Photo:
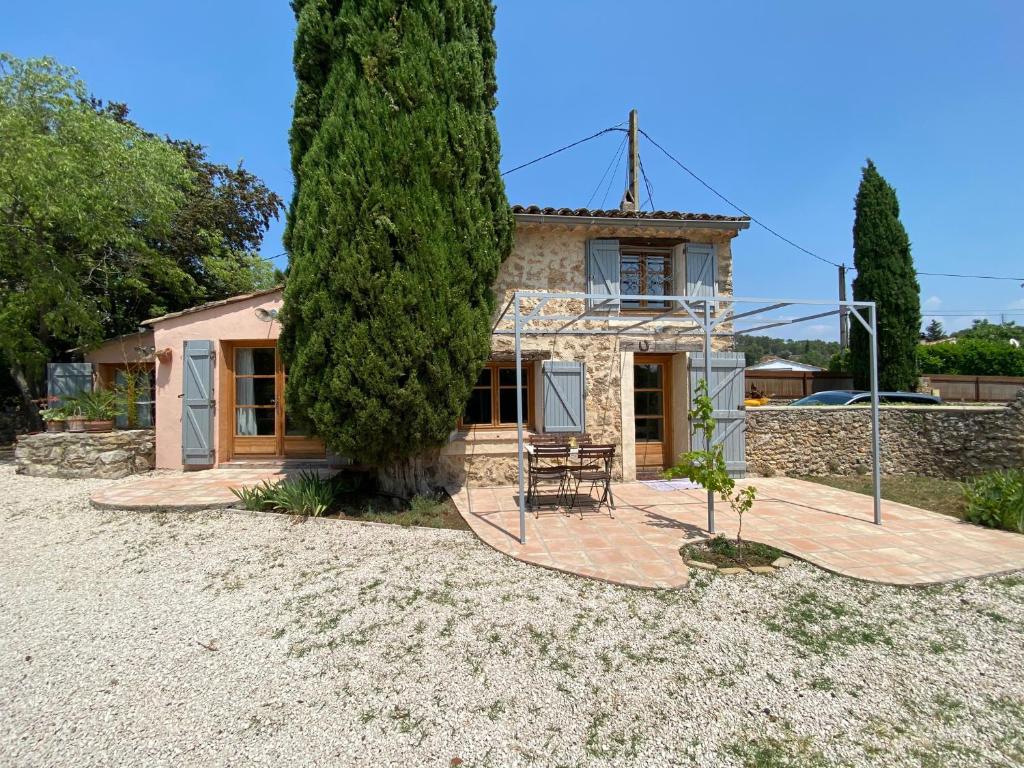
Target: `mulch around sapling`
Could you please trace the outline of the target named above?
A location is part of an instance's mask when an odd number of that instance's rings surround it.
[[[735,539],[720,536],[701,542],[685,544],[680,550],[680,554],[685,561],[698,561],[712,564],[720,568],[769,566],[780,557],[788,556],[781,550],[758,542],[744,541],[741,548],[737,547]]]

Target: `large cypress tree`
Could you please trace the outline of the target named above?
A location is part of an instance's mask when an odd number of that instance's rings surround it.
[[[878,318],[879,387],[883,390],[915,390],[917,385],[917,362],[916,351],[919,341],[921,321],[919,288],[911,255],[909,238],[899,218],[899,206],[895,191],[878,172],[870,158],[864,168],[855,204],[856,217],[853,229],[854,261],[857,275],[853,282],[854,300],[876,302]],[[865,389],[870,386],[870,342],[868,333],[855,318],[851,318],[850,357],[854,386]]]
[[[493,111],[496,104],[494,10],[489,0],[293,0],[298,26],[294,57],[298,86],[290,141],[296,189],[289,212],[286,241],[291,263],[285,292],[280,345],[288,370],[287,398],[290,409],[334,451],[380,467],[418,464],[406,461],[444,443],[462,411],[490,345],[490,325],[495,303],[492,286],[501,263],[511,250],[512,219],[499,172],[499,142]]]

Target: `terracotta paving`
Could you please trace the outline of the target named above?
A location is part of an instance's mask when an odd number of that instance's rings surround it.
[[[198,471],[151,474],[102,488],[91,494],[90,500],[93,507],[145,511],[183,511],[227,507],[234,506],[238,501],[230,489],[256,485],[265,480],[274,482],[299,471],[270,467],[245,469],[214,469]]]
[[[873,525],[872,497],[791,478],[760,478],[740,483],[756,485],[759,499],[744,521],[744,538],[769,544],[836,573],[870,581],[895,584],[926,584],[1024,569],[1024,535],[981,528],[937,513],[883,500],[883,526]],[[588,509],[568,515],[551,507],[542,508],[538,518],[528,511],[525,545],[519,543],[517,487],[452,489],[452,496],[463,517],[485,543],[520,560],[576,574],[639,587],[684,587],[689,575],[677,551],[684,540],[706,536],[706,493],[677,487],[681,484],[633,482],[613,486],[617,506],[613,520],[605,510]],[[736,518],[725,503],[716,503],[716,527],[718,532],[735,536]]]

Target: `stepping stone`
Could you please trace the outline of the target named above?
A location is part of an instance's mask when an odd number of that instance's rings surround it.
[[[778,558],[772,563],[772,567],[780,569],[789,567],[789,566],[793,565],[795,561],[791,558],[783,556]]]

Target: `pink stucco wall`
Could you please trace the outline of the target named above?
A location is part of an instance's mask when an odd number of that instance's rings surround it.
[[[221,367],[224,363],[223,341],[252,341],[278,338],[281,326],[277,321],[267,322],[257,318],[255,310],[262,308],[269,310],[280,310],[282,303],[282,290],[260,295],[154,322],[154,345],[158,353],[169,348],[170,356],[158,357],[156,371],[156,467],[161,468],[182,469],[181,445],[182,421],[182,363],[185,340],[212,340],[216,351],[214,377],[214,396],[218,404],[218,414],[222,406],[221,394],[218,390]],[[218,420],[214,418],[214,446],[219,447]]]
[[[122,365],[144,361],[149,361],[150,357],[140,354],[138,348],[153,346],[154,333],[150,330],[124,336],[106,341],[100,346],[84,354],[84,361],[99,364]]]

